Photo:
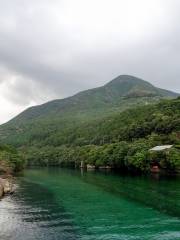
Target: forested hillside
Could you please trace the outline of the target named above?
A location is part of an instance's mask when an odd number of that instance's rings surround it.
[[[160,167],[174,171],[180,171],[180,98],[172,99],[178,96],[178,94],[157,88],[149,83],[134,77],[124,75],[118,77],[102,87],[82,92],[72,97],[61,100],[57,100],[35,107],[28,109],[6,124],[0,126],[0,139],[1,143],[10,144],[19,148],[26,157],[28,164],[33,165],[74,165],[79,166],[82,160],[86,164],[94,165],[97,167],[107,166],[111,167],[144,171],[148,171],[152,164],[154,158]],[[171,144],[175,146],[168,153],[164,152],[153,155],[149,150],[150,148],[162,144]]]
[[[180,99],[176,99],[174,100],[164,100],[155,105],[149,105],[127,110],[121,113],[115,114],[101,120],[82,124],[77,127],[65,128],[63,132],[59,133],[58,132],[44,136],[36,135],[32,140],[30,145],[21,147],[27,158],[29,164],[46,165],[64,165],[79,166],[81,161],[83,161],[87,164],[95,165],[96,167],[109,166],[117,168],[145,171],[149,170],[154,160],[155,159],[162,168],[172,171],[180,171]],[[164,144],[172,144],[174,147],[168,152],[156,152],[152,154],[149,150],[156,145],[161,145]]]
[[[158,102],[160,99],[167,98],[174,98],[178,96],[178,94],[165,90],[160,89],[141,79],[127,75],[121,75],[102,87],[88,90],[77,94],[69,98],[52,101],[39,106],[31,107],[4,125],[0,126],[0,140],[3,142],[9,143],[16,146],[27,145],[32,145],[34,141],[37,142],[47,141],[47,143],[53,139],[54,144],[61,144],[73,142],[74,135],[70,133],[75,129],[81,128],[81,125],[85,126],[94,121],[95,126],[100,120],[109,118],[116,113],[121,112],[127,109]],[[96,135],[92,139],[92,143],[96,143]],[[79,139],[80,145],[83,139]]]

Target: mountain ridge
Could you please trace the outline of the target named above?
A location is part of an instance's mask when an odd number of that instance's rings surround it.
[[[70,133],[80,126],[88,125],[93,121],[95,125],[105,121],[109,121],[114,114],[122,112],[128,109],[150,104],[154,104],[158,102],[162,99],[170,98],[175,98],[180,95],[166,90],[157,88],[148,82],[132,76],[126,75],[121,75],[101,87],[96,88],[83,91],[65,99],[58,99],[36,106],[27,109],[8,122],[0,126],[0,142],[11,144],[15,146],[19,146],[28,145],[38,141],[40,142],[44,139],[48,139],[56,135],[56,140],[58,144],[64,142],[63,138],[73,138],[73,134]],[[72,139],[67,140],[72,142]]]
[[[135,102],[143,102],[143,100],[149,102],[156,101],[162,98],[174,98],[180,95],[179,94],[161,88],[157,88],[150,83],[142,79],[129,75],[120,75],[102,86],[80,92],[72,96],[62,99],[56,99],[43,104],[31,107],[27,109],[8,122],[8,124],[14,121],[28,121],[34,119],[38,119],[47,115],[51,115],[55,117],[71,114],[73,111],[76,115],[77,112],[82,113],[80,114],[91,112],[95,115],[95,112],[102,112],[106,110],[113,111],[114,108],[118,108],[123,110],[126,108],[125,105],[133,105],[133,98],[135,98]],[[6,123],[2,125],[6,125]]]

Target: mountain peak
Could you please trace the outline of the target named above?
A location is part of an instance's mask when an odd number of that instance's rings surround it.
[[[143,97],[150,96],[158,96],[160,95],[156,87],[151,84],[148,82],[136,77],[129,75],[120,75],[105,85],[105,89],[106,88],[112,91],[114,94],[127,97],[140,97],[145,96]]]
[[[119,75],[119,76],[115,78],[105,85],[106,88],[114,89],[117,93],[117,91],[124,96],[133,97],[151,96],[166,97],[174,98],[179,96],[179,93],[177,93],[159,88],[156,87],[149,82],[137,77],[130,75]]]
[[[96,116],[98,118],[102,115],[106,116],[111,113],[115,111],[121,111],[127,108],[142,104],[149,102],[156,102],[162,98],[176,97],[179,95],[172,92],[165,90],[157,88],[150,83],[139,78],[129,75],[120,75],[105,85],[101,87],[84,91],[77,94],[71,97],[63,99],[59,99],[43,104],[39,106],[32,107],[26,110],[10,121],[11,124],[22,123],[29,121],[41,120],[48,119],[68,119],[76,116],[79,119],[94,117]]]
[[[119,76],[115,78],[106,84],[106,86],[116,84],[123,83],[127,83],[136,84],[145,83],[152,86],[150,83],[144,80],[134,76],[130,75],[119,75]]]

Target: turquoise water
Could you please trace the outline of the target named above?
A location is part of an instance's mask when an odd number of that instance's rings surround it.
[[[38,169],[26,170],[23,176],[19,177],[17,181],[17,188],[15,194],[7,197],[0,201],[0,239],[3,240],[73,240],[77,239],[82,240],[162,240],[180,240],[180,179],[175,177],[167,178],[154,178],[150,177],[119,175],[111,173],[89,172],[82,172],[79,170],[55,169],[51,168],[49,169]]]

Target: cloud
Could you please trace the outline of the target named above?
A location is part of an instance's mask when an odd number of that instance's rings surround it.
[[[102,85],[118,75],[126,73],[141,77],[151,82],[157,86],[180,92],[179,80],[180,76],[179,65],[180,47],[179,10],[180,4],[179,0],[111,0],[75,0],[42,0],[33,0],[29,1],[19,0],[0,0],[0,95],[0,105],[6,106],[6,113],[14,107],[13,116],[28,106],[41,103],[52,99],[65,97],[85,89]],[[12,114],[5,113],[6,117],[0,118],[0,123],[11,118]],[[1,117],[4,113],[4,108],[1,108]]]

